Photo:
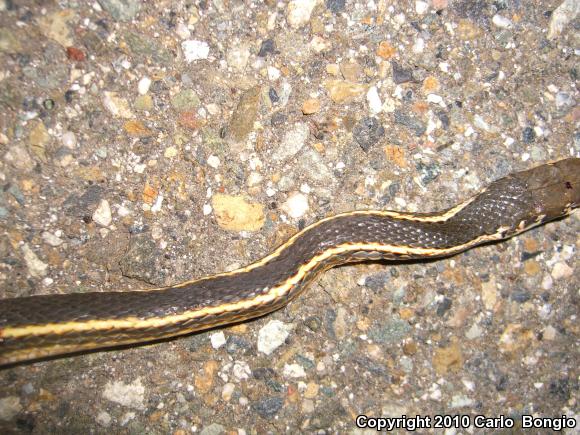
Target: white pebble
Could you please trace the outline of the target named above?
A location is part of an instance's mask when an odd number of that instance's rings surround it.
[[[217,156],[213,155],[210,155],[207,160],[208,165],[213,168],[216,169],[220,166],[220,160]]]
[[[428,94],[427,97],[427,101],[430,103],[437,104],[441,104],[443,100],[444,99],[440,96],[436,94]]]
[[[279,79],[281,75],[281,71],[277,68],[273,66],[268,66],[267,71],[269,80],[274,81],[278,80]]]
[[[210,335],[210,338],[211,344],[214,349],[218,349],[223,346],[226,342],[225,334],[221,331],[215,333]]]
[[[283,344],[284,344],[292,328],[280,321],[276,320],[272,320],[262,327],[258,333],[258,344],[257,342],[258,351],[270,355],[275,350]]]
[[[155,202],[151,208],[151,212],[155,213],[160,211],[162,207],[163,199],[164,201],[164,196],[160,193],[157,197]]]
[[[222,399],[227,402],[230,400],[235,389],[235,385],[232,383],[227,383],[223,386],[222,393]]]
[[[290,378],[299,378],[307,376],[304,370],[304,369],[301,365],[297,364],[285,364],[283,369],[283,373],[285,377]]]
[[[551,273],[552,277],[556,280],[563,278],[567,278],[573,275],[574,271],[570,266],[563,262],[559,262],[554,265],[554,266]]]
[[[500,28],[508,28],[512,26],[512,22],[507,18],[501,15],[497,14],[493,16],[492,21],[494,25]]]
[[[24,259],[28,268],[29,273],[33,277],[41,277],[46,275],[47,271],[48,265],[40,260],[33,250],[30,248],[28,244],[24,244],[21,249],[22,249]]]
[[[60,246],[63,242],[63,240],[59,237],[49,232],[46,231],[42,233],[42,238],[44,242],[51,246],[55,247]]]
[[[266,190],[266,195],[269,197],[273,197],[277,192],[276,190],[270,187],[269,186]]]
[[[246,68],[250,55],[249,45],[245,44],[241,44],[237,43],[226,53],[226,58],[228,65],[235,70],[241,72]]]
[[[553,286],[553,280],[551,276],[549,275],[545,275],[542,280],[541,287],[545,290],[550,290]]]
[[[311,14],[315,6],[316,6],[317,0],[294,0],[289,2],[286,13],[286,17],[288,22],[291,27],[295,29],[301,27],[309,22]]]
[[[422,15],[426,13],[429,7],[428,3],[427,2],[418,0],[418,1],[415,2],[415,10],[417,14]]]
[[[256,172],[251,172],[248,177],[247,181],[247,185],[250,187],[260,184],[263,179],[262,175]]]
[[[372,86],[367,93],[366,97],[369,105],[370,112],[373,114],[379,114],[382,110],[382,102],[379,96],[377,88],[374,86]]]
[[[425,47],[425,42],[423,38],[417,38],[413,45],[412,50],[414,53],[418,54],[423,52]]]
[[[179,37],[184,40],[190,37],[191,33],[187,27],[184,23],[181,22],[177,24],[176,28],[176,32]]]
[[[111,209],[107,200],[103,198],[99,204],[92,216],[93,221],[99,226],[106,227],[110,225],[112,221]]]
[[[185,59],[188,63],[196,60],[207,59],[209,55],[209,45],[205,41],[191,40],[186,40],[181,44]]]
[[[139,81],[138,86],[138,91],[140,95],[146,95],[149,90],[152,80],[148,77],[144,77]]]
[[[131,210],[128,208],[122,205],[119,205],[117,209],[117,214],[121,217],[125,217],[131,214]]]
[[[212,208],[210,204],[204,204],[203,209],[203,214],[207,216],[207,215],[211,214],[212,210]]]
[[[237,361],[239,362],[235,362],[233,367],[232,372],[235,378],[241,381],[242,380],[248,380],[251,374],[251,370],[249,366],[246,362],[242,361]]]
[[[68,132],[63,133],[61,137],[61,141],[63,145],[64,146],[70,149],[74,149],[76,147],[77,143],[76,137],[74,133],[70,131],[66,131]]]
[[[291,217],[296,219],[302,217],[306,213],[309,208],[308,201],[308,197],[302,193],[296,192],[291,194],[284,204],[282,206],[282,210],[288,214]]]

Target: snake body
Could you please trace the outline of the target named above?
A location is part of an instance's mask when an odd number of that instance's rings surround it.
[[[504,239],[520,233],[529,228],[566,215],[580,205],[580,158],[570,158],[506,176],[494,182],[474,196],[448,210],[432,213],[406,213],[391,211],[354,211],[333,216],[314,223],[293,236],[269,255],[243,268],[159,289],[140,291],[44,295],[0,300],[0,366],[94,349],[101,349],[121,345],[142,343],[168,337],[172,337],[257,317],[281,308],[302,292],[318,273],[333,266],[354,261],[383,259],[394,260],[420,259],[450,256],[483,243]]]

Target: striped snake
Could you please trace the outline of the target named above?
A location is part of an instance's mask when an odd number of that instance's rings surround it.
[[[176,336],[254,318],[279,309],[300,294],[318,273],[338,264],[376,259],[399,260],[447,257],[481,244],[511,237],[533,227],[566,215],[580,205],[580,158],[570,158],[504,177],[494,182],[474,196],[449,209],[433,213],[407,213],[392,211],[353,211],[326,218],[312,224],[296,234],[264,258],[237,270],[184,282],[164,288],[141,291],[44,295],[0,300],[0,366],[77,352],[145,342]]]

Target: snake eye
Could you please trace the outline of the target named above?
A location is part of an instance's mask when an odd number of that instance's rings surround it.
[[[565,181],[565,187],[568,189],[572,189],[572,185],[571,182],[567,181],[566,183]]]

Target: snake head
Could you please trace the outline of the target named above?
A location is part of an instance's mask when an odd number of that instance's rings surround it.
[[[529,190],[532,195],[535,211],[542,221],[548,221],[569,214],[571,210],[580,206],[580,158],[569,158],[545,165],[543,165],[515,175],[526,183]]]

